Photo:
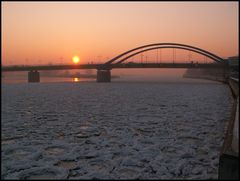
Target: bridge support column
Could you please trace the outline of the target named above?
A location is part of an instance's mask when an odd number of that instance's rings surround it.
[[[28,72],[28,81],[29,83],[34,82],[40,82],[40,73],[36,70],[34,71],[32,70]]]
[[[111,82],[111,71],[109,70],[97,70],[97,82]]]

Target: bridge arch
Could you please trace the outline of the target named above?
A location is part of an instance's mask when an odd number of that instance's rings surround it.
[[[132,57],[143,52],[152,50],[157,49],[173,48],[180,49],[188,50],[194,52],[205,56],[219,63],[223,63],[221,62],[217,59],[214,57],[213,57],[210,55],[194,49],[189,50],[191,49],[189,49],[184,47],[170,46],[163,46],[157,47],[159,46],[151,48],[150,48],[139,51],[129,55],[129,56],[123,58],[116,62],[115,64],[119,64]]]
[[[192,46],[183,44],[175,43],[157,43],[153,44],[150,44],[138,47],[135,48],[122,53],[122,54],[119,55],[106,62],[105,65],[109,65],[115,62],[120,63],[126,60],[127,58],[124,58],[120,60],[119,59],[124,56],[128,54],[137,50],[144,49],[144,50],[138,51],[137,53],[133,53],[133,54],[128,56],[128,59],[129,58],[142,52],[151,50],[161,48],[175,48],[189,50],[206,56],[218,63],[224,62],[224,60],[220,57],[212,53],[197,47]],[[151,47],[153,48],[149,48],[147,47]],[[147,48],[149,49],[145,49],[143,48]]]

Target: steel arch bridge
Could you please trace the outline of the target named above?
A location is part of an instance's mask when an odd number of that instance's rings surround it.
[[[149,44],[137,47],[124,52],[109,60],[103,64],[91,64],[69,65],[46,65],[40,66],[42,65],[36,66],[12,66],[2,67],[2,71],[29,71],[28,74],[29,82],[39,82],[40,78],[40,74],[39,74],[38,70],[55,70],[78,69],[97,69],[97,82],[111,82],[111,69],[118,68],[211,68],[224,69],[224,73],[228,68],[227,60],[225,60],[217,55],[203,49],[196,47],[188,45],[177,43],[155,43],[153,44]],[[202,63],[198,64],[188,63],[139,63],[130,64],[124,63],[127,59],[143,52],[152,50],[157,49],[165,49],[168,48],[174,48],[179,49],[186,50],[200,54],[209,58],[215,62],[210,64]]]
[[[222,63],[226,62],[220,57],[210,52],[200,48],[184,44],[176,43],[156,43],[152,44],[148,44],[143,46],[140,46],[122,53],[108,61],[104,64],[102,66],[100,69],[107,69],[111,67],[111,65],[114,65],[123,63],[123,62],[131,57],[132,57],[143,52],[152,50],[157,49],[172,48],[188,50],[205,56],[209,58],[218,63]]]

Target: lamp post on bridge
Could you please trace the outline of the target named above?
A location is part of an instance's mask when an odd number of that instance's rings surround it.
[[[192,57],[192,55],[190,51],[189,50],[188,59],[189,63],[192,61],[190,61]]]
[[[144,55],[142,55],[142,52],[140,56],[141,56],[141,65],[143,63],[143,59]]]
[[[176,51],[173,47],[173,65],[175,63],[176,53]]]
[[[162,57],[162,52],[160,48],[159,52],[160,50],[159,54],[160,52],[160,56],[159,63],[161,63]]]

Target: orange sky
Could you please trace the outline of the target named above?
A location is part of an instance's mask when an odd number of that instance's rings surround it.
[[[117,2],[22,2],[2,2],[2,64],[5,65],[63,63],[71,63],[71,59],[75,54],[79,55],[82,63],[86,63],[91,62],[95,63],[104,62],[113,57],[129,49],[146,44],[152,43],[173,42],[186,44],[198,47],[209,51],[223,57],[238,55],[238,2],[217,2],[212,2]],[[166,50],[162,58],[169,56]],[[148,58],[156,57],[153,52]],[[181,53],[177,53],[179,54],[181,60]]]

